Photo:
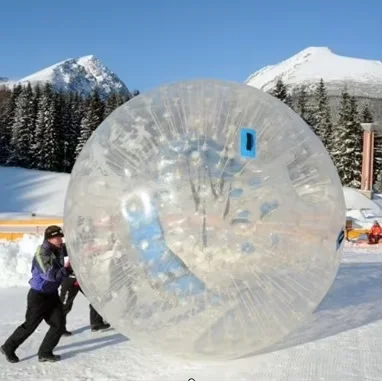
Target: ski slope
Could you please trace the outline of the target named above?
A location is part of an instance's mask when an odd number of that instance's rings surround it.
[[[62,362],[55,364],[41,364],[37,362],[36,351],[47,329],[45,322],[18,350],[21,362],[17,364],[9,364],[0,356],[0,380],[113,380],[136,380],[153,381],[163,380],[186,381],[192,378],[196,381],[229,381],[233,380],[250,381],[321,381],[380,381],[382,377],[382,295],[382,252],[371,252],[365,249],[347,249],[334,285],[315,313],[313,319],[277,346],[269,353],[225,363],[193,363],[167,357],[138,346],[113,330],[102,333],[90,333],[88,319],[89,313],[87,301],[81,294],[76,300],[73,309],[68,318],[68,328],[75,333],[72,337],[61,339],[56,352],[62,355]],[[0,303],[1,307],[0,322],[0,340],[2,343],[24,318],[30,261],[35,247],[42,237],[26,237],[17,243],[0,242]]]
[[[0,167],[0,219],[30,219],[33,213],[38,217],[62,217],[64,205],[65,196],[70,176],[69,174],[57,173],[20,168],[4,167]]]

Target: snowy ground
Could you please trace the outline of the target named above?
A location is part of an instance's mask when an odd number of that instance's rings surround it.
[[[62,338],[56,352],[63,357],[62,362],[55,364],[38,364],[36,356],[36,351],[47,328],[44,322],[36,333],[19,349],[18,354],[22,360],[19,364],[9,364],[0,356],[0,380],[109,380],[186,381],[192,378],[196,381],[232,381],[319,381],[381,381],[382,374],[382,252],[376,251],[371,252],[363,248],[352,249],[348,248],[344,255],[343,262],[336,281],[326,298],[317,310],[312,321],[307,323],[269,353],[258,356],[225,363],[203,364],[188,363],[154,354],[139,347],[113,330],[103,333],[90,333],[88,323],[88,303],[80,294],[69,317],[68,328],[74,331],[75,335],[69,338]],[[37,243],[36,238],[27,237],[18,243],[0,242],[0,339],[1,343],[22,321],[24,316],[30,261],[32,253],[31,248]]]

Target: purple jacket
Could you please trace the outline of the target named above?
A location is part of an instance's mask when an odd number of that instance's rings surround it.
[[[68,276],[68,272],[64,267],[64,254],[62,249],[57,247],[46,241],[44,241],[41,246],[38,247],[33,259],[31,273],[32,271],[32,277],[29,282],[31,288],[37,291],[45,293],[56,293],[63,279]]]

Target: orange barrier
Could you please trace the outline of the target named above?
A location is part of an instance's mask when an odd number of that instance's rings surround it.
[[[14,220],[0,220],[0,226],[41,226],[58,225],[62,225],[64,220],[56,218],[51,218],[53,219],[36,219]]]
[[[5,240],[14,241],[20,239],[25,235],[41,235],[44,231],[47,226],[52,225],[56,225],[63,226],[63,220],[59,218],[50,218],[46,219],[42,218],[29,219],[7,220],[0,220],[0,239]]]
[[[20,239],[26,234],[35,234],[33,233],[24,233],[0,232],[0,240],[4,240],[13,241]]]
[[[348,229],[346,232],[346,238],[349,240],[359,239],[360,236],[368,233],[370,229]]]

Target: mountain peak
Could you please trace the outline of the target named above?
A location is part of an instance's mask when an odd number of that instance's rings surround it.
[[[321,47],[316,46],[312,46],[304,49],[300,52],[297,54],[301,54],[305,53],[307,54],[322,53],[332,53],[331,49],[328,47],[321,46]]]
[[[42,84],[48,82],[57,90],[68,91],[75,91],[85,96],[90,94],[95,88],[99,89],[101,96],[105,97],[112,92],[116,92],[129,93],[129,90],[119,77],[109,69],[97,58],[93,55],[89,55],[78,58],[69,58],[21,79],[16,82],[23,83],[29,82],[32,84]]]
[[[87,56],[83,56],[78,59],[79,60],[99,60],[94,56],[96,55],[85,55]]]
[[[104,66],[100,60],[94,55],[88,55],[80,57],[76,60],[79,64],[84,65],[92,63],[102,66]]]
[[[336,54],[328,47],[308,47],[289,58],[277,64],[267,66],[249,76],[245,83],[251,86],[267,91],[271,90],[279,77],[291,88],[302,85],[309,87],[315,85],[322,77],[327,84],[329,92],[338,93],[340,88],[342,89],[345,84],[354,91],[354,95],[365,96],[373,96],[378,97],[382,96],[382,61],[370,60],[343,56]]]

